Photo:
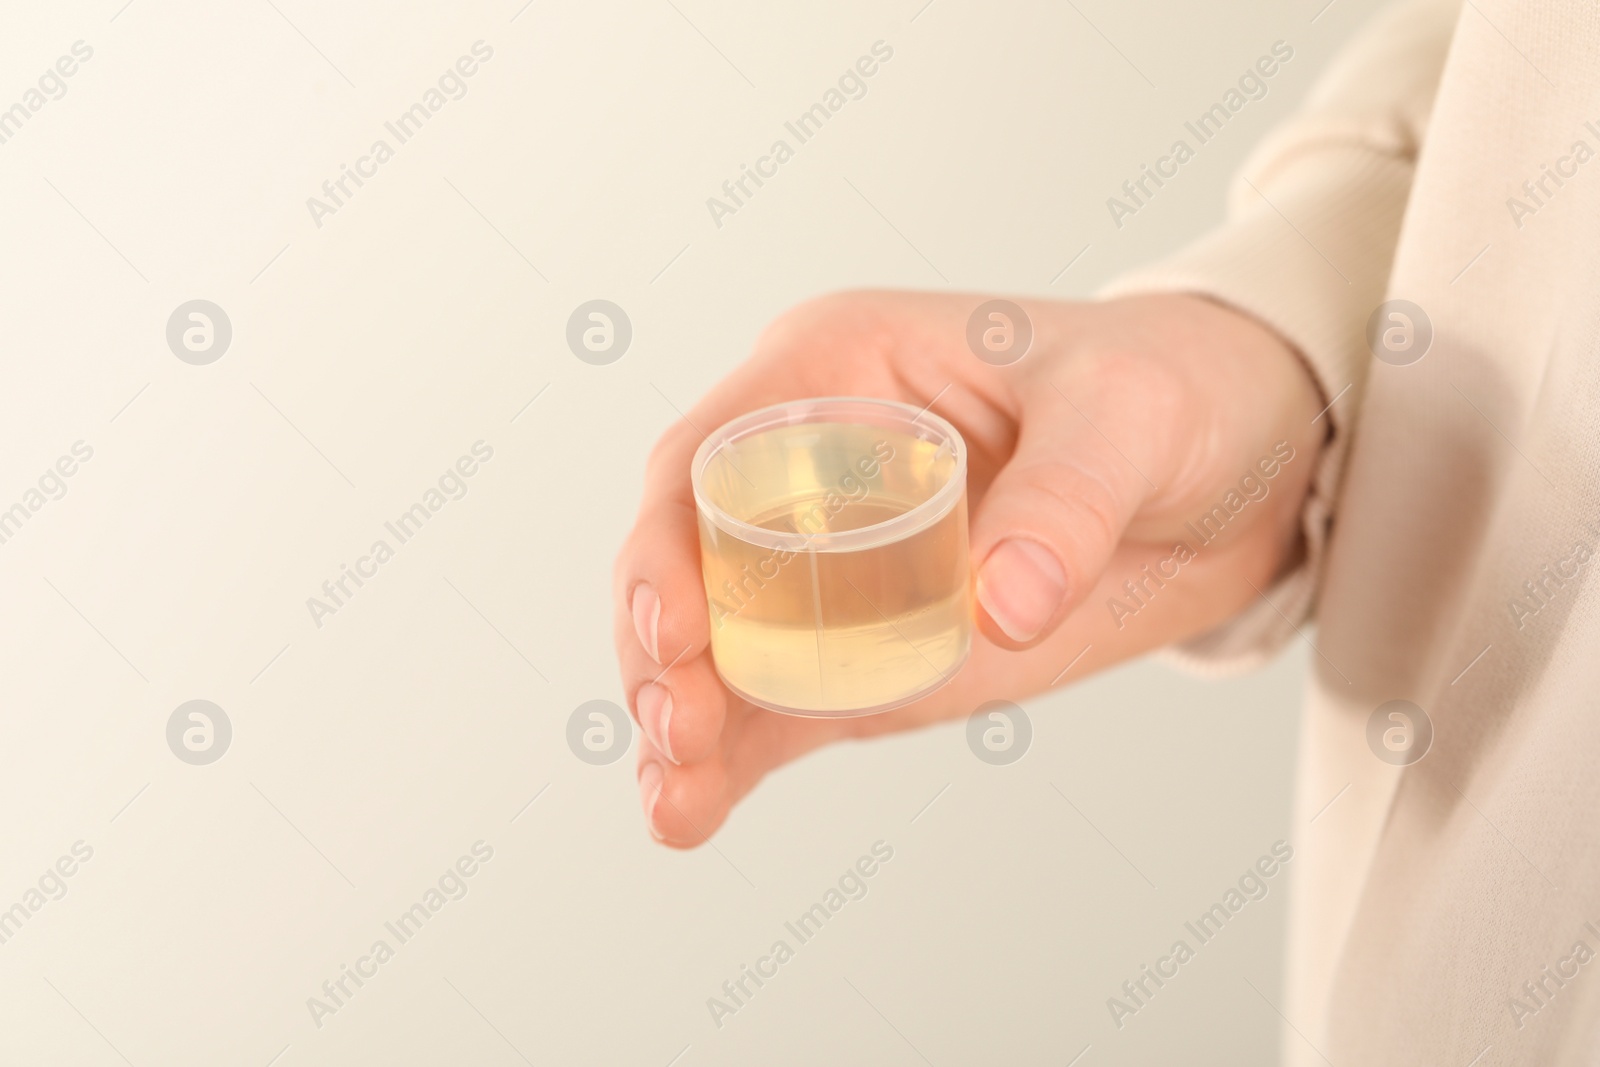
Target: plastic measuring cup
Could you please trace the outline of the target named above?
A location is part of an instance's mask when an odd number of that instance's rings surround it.
[[[906,404],[878,399],[824,398],[782,403],[739,417],[711,434],[694,455],[691,472],[697,510],[714,661],[722,680],[738,695],[769,710],[807,716],[848,716],[878,713],[913,701],[944,685],[969,655],[973,612],[967,529],[965,442],[945,419]]]

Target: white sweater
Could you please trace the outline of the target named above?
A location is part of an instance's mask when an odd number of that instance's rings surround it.
[[[1333,433],[1305,514],[1311,561],[1269,595],[1293,622],[1316,617],[1314,673],[1302,736],[1284,1045],[1286,1063],[1348,1066],[1595,1063],[1600,1056],[1600,592],[1592,578],[1600,543],[1600,7],[1575,0],[1414,0],[1387,11],[1332,67],[1300,115],[1259,149],[1234,187],[1228,224],[1170,260],[1115,283],[1112,292],[1184,289],[1206,293],[1269,322],[1303,352],[1329,400]],[[1267,604],[1184,650],[1213,669],[1258,661],[1296,632]],[[1409,766],[1380,760],[1383,730],[1406,725],[1373,711],[1395,698],[1415,703],[1433,725],[1431,749]],[[1366,331],[1375,308],[1391,298],[1411,301],[1412,350],[1374,360]],[[1408,321],[1385,316],[1377,331],[1403,346]],[[1426,332],[1434,334],[1426,355],[1410,363]]]

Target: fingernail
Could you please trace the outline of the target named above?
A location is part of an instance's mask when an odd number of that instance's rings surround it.
[[[659,598],[649,583],[641,582],[633,591],[630,608],[637,636],[650,658],[659,664],[658,634],[661,605]]]
[[[669,727],[673,706],[672,694],[663,686],[650,682],[642,687],[636,696],[636,705],[642,728],[653,745],[670,761],[676,765],[679,761],[672,754],[669,736]]]
[[[1015,538],[1001,542],[989,555],[980,568],[977,580],[977,598],[987,613],[1007,636],[1020,643],[1031,641],[1040,633],[1059,609],[1067,591],[1065,573],[1053,553],[1034,541]]]
[[[659,840],[662,836],[656,828],[653,817],[654,810],[661,794],[664,773],[660,764],[652,761],[643,765],[639,772],[638,781],[642,806],[647,826],[652,836]]]

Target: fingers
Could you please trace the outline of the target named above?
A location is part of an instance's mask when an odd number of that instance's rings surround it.
[[[715,751],[727,710],[729,696],[716,673],[709,651],[683,655],[665,666],[656,666],[636,637],[631,616],[619,611],[614,627],[614,637],[629,705],[642,730],[658,752],[672,764],[692,763],[705,759]]]
[[[701,573],[697,520],[690,482],[690,461],[700,438],[681,422],[665,434],[649,462],[643,506],[635,526],[618,557],[614,578],[614,639],[629,704],[639,724],[661,755],[672,763],[701,761],[713,750],[723,722],[727,696],[716,674],[709,655],[709,619]]]
[[[716,674],[708,651],[682,657],[664,667],[655,664],[635,635],[633,612],[618,610],[613,628],[630,708],[640,726],[637,773],[641,805],[648,830],[656,840],[678,847],[691,847],[705,840],[722,822],[732,801],[725,786],[724,733],[729,697]]]
[[[1042,381],[1028,401],[1016,450],[982,499],[971,524],[980,624],[989,638],[1006,649],[1028,649],[1048,636],[1095,585],[1139,507],[1156,489],[1140,468],[1158,470],[1156,434],[1149,432],[1151,397],[1131,395],[1133,383],[1117,382],[1099,374],[1079,376],[1081,397],[1076,401],[1052,381]]]
[[[721,825],[732,805],[726,786],[727,765],[723,760],[713,759],[687,766],[672,766],[665,761],[662,753],[646,739],[640,739],[638,777],[641,804],[647,829],[659,842],[686,849],[707,840]]]

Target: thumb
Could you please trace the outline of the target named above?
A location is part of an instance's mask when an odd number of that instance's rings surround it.
[[[1100,428],[1116,433],[1119,426],[1104,402],[1078,405],[1051,382],[1026,401],[1016,449],[982,499],[971,527],[972,557],[977,566],[976,594],[980,609],[980,625],[991,640],[1007,649],[1026,649],[1040,642],[1077,606],[1098,581],[1135,512],[1156,489],[1134,464],[1151,467],[1146,457],[1130,458],[1123,450],[1138,442],[1113,442]]]

